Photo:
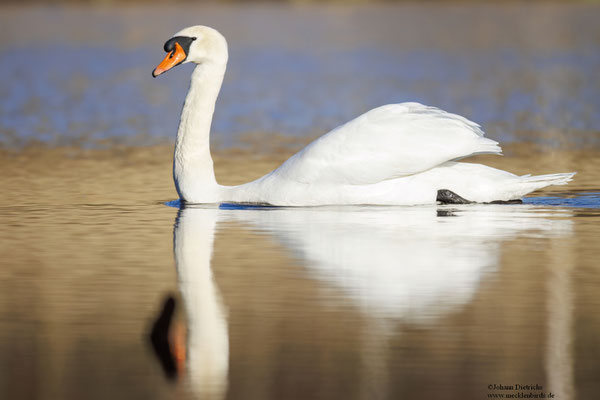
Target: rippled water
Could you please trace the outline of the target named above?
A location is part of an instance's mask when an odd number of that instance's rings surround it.
[[[600,192],[580,191],[560,191],[555,193],[555,195],[549,196],[543,196],[529,197],[524,199],[524,204],[547,206],[556,206],[577,208],[590,209],[595,209],[600,208]]]

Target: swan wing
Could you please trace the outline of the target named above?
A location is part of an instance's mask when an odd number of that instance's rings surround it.
[[[270,175],[296,182],[311,184],[348,184],[357,185],[370,184],[413,174],[427,170],[448,161],[467,157],[476,154],[489,153],[502,154],[497,142],[483,137],[483,132],[479,125],[463,117],[435,108],[416,103],[402,103],[383,106],[372,110],[327,133],[304,148],[289,159]]]

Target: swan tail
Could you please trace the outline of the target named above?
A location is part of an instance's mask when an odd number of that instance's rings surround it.
[[[534,191],[548,186],[557,185],[566,185],[571,181],[576,172],[572,172],[568,173],[560,173],[534,176],[528,175],[520,176],[518,184],[515,188],[515,192],[513,198],[520,198]]]
[[[562,173],[542,175],[535,176],[527,175],[520,177],[522,182],[526,184],[530,184],[539,185],[538,189],[539,188],[552,185],[565,185],[569,183],[572,179],[576,172],[572,172],[568,173]]]

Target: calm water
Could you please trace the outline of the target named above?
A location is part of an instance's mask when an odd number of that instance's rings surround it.
[[[106,140],[142,144],[173,139],[191,71],[189,64],[153,80],[150,73],[163,57],[162,44],[185,25],[209,24],[223,32],[230,42],[230,63],[215,115],[213,140],[221,146],[239,145],[244,136],[253,133],[275,133],[295,137],[320,134],[378,105],[414,100],[455,112],[481,123],[490,136],[501,141],[528,140],[555,145],[597,145],[600,128],[600,51],[600,6],[592,4],[566,5],[430,5],[367,6],[363,7],[191,6],[108,8],[4,8],[0,14],[0,68],[5,78],[0,83],[0,144],[16,146],[33,141],[95,145]]]
[[[0,269],[0,393],[3,398],[209,398],[213,399],[350,398],[486,398],[489,393],[517,393],[531,390],[489,390],[488,385],[537,384],[560,399],[592,398],[598,390],[600,319],[598,315],[600,279],[598,237],[600,233],[600,194],[592,192],[529,198],[524,205],[389,207],[246,208],[228,204],[217,208],[174,208],[159,203],[47,206],[40,202],[3,206]]]

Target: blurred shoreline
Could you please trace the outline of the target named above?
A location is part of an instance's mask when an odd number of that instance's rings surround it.
[[[214,116],[212,140],[213,148],[257,148],[252,142],[260,143],[260,151],[283,147],[295,148],[376,106],[412,100],[456,113],[481,124],[487,136],[502,142],[534,142],[549,148],[600,148],[600,52],[599,3],[580,2],[477,2],[443,2],[323,3],[177,3],[170,5],[153,2],[144,7],[139,3],[116,4],[0,5],[0,67],[5,77],[0,83],[0,147],[17,149],[42,143],[56,147],[108,148],[123,146],[154,146],[173,142],[192,66],[184,66],[155,80],[149,74],[163,56],[162,42],[183,26],[201,23],[216,27],[227,36],[230,47],[230,62]]]

